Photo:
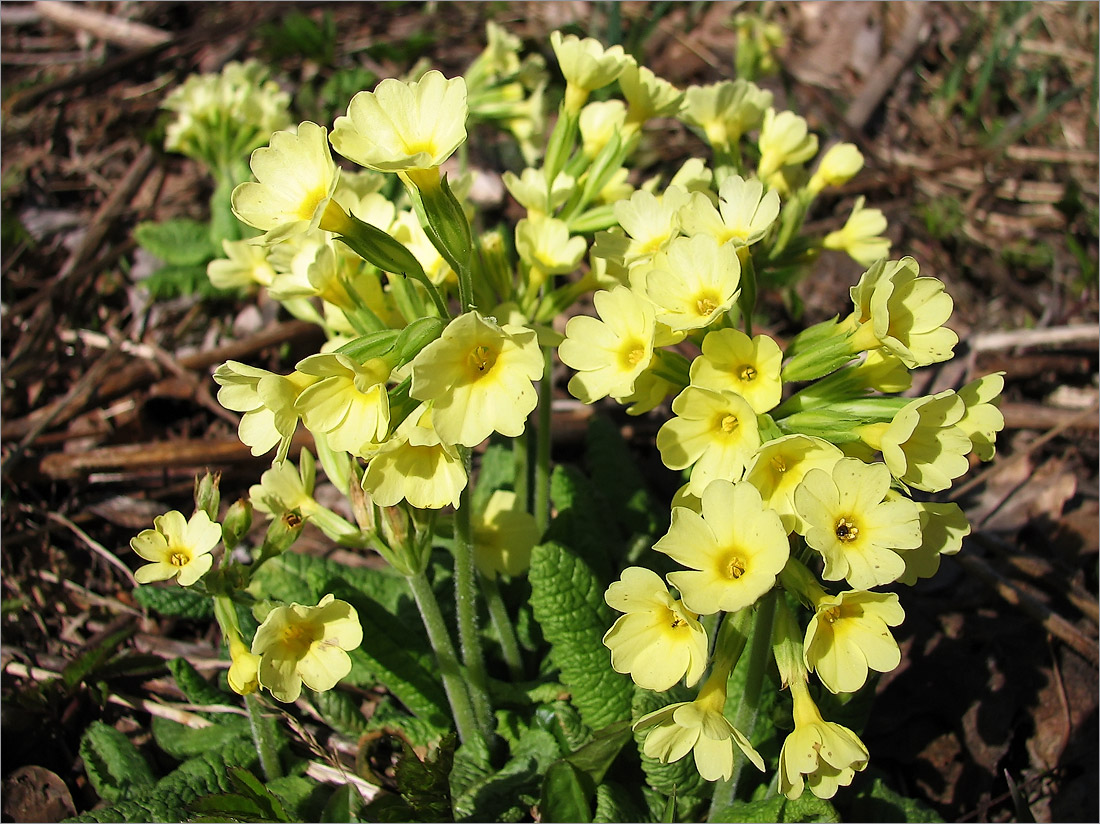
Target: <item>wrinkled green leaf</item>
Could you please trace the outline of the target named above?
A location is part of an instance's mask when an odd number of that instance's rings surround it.
[[[151,729],[157,746],[168,755],[179,760],[184,760],[209,750],[213,750],[224,746],[233,739],[247,739],[250,735],[248,720],[242,716],[224,714],[219,718],[218,722],[202,728],[192,728],[178,722],[153,716],[151,723]]]
[[[858,792],[845,798],[846,816],[852,820],[886,822],[943,822],[942,818],[931,808],[919,801],[896,792],[888,786],[882,773],[872,767],[865,776],[860,776]]]
[[[155,778],[147,761],[122,732],[100,721],[93,721],[82,736],[79,750],[87,774],[97,794],[103,799],[110,802],[129,799],[155,784]]]
[[[790,800],[781,795],[758,801],[739,801],[717,812],[710,820],[717,822],[758,822],[762,821],[785,822],[825,822],[829,824],[840,822],[840,816],[829,801],[820,799],[805,791],[798,799]]]
[[[169,587],[137,586],[133,591],[133,597],[140,606],[164,616],[177,617],[198,620],[213,618],[213,600],[187,588],[175,586]]]
[[[539,806],[541,820],[547,822],[592,822],[592,813],[589,799],[595,792],[595,787],[588,776],[567,761],[563,760],[551,765],[544,778],[542,794]]]
[[[160,222],[141,222],[134,228],[134,238],[141,247],[167,264],[182,267],[204,264],[219,254],[219,250],[215,248],[211,240],[209,227],[205,223],[183,218],[179,218]]]
[[[544,635],[551,645],[552,662],[561,670],[561,681],[572,691],[573,701],[586,725],[595,729],[629,718],[633,688],[631,682],[611,668],[609,651],[602,644],[603,634],[611,624],[610,610],[603,600],[604,582],[595,575],[586,560],[576,551],[557,543],[546,543],[534,548],[529,576],[532,588],[532,605]]]

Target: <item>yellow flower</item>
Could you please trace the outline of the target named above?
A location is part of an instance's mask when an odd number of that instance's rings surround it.
[[[365,458],[377,444],[384,440],[388,431],[390,416],[386,382],[390,374],[390,367],[382,359],[374,358],[361,365],[342,353],[324,353],[307,357],[296,365],[297,371],[314,377],[317,381],[302,391],[295,404],[306,427],[312,431],[324,434],[333,449]]]
[[[507,323],[502,326],[472,310],[451,321],[440,337],[423,348],[412,361],[410,397],[431,403],[433,426],[443,442],[471,447],[477,445],[495,431],[509,437],[516,437],[524,431],[527,417],[537,404],[537,394],[532,382],[540,379],[543,372],[543,361],[534,330]]]
[[[372,92],[361,91],[351,99],[346,116],[336,117],[331,138],[332,146],[343,156],[367,168],[389,173],[438,167],[466,140],[467,96],[466,84],[462,77],[447,79],[439,71],[428,71],[419,81],[404,82],[391,78],[383,79]]]
[[[816,170],[806,186],[814,196],[827,187],[833,187],[842,185],[852,179],[862,168],[864,164],[864,159],[860,151],[853,143],[837,143],[830,147],[825,153],[821,159]]]
[[[633,394],[636,380],[649,365],[652,357],[656,324],[652,305],[624,285],[608,291],[599,291],[594,294],[593,301],[599,319],[581,315],[571,318],[565,326],[565,340],[560,344],[558,354],[563,363],[577,371],[568,384],[569,391],[584,403],[592,403],[606,396],[625,397]]]
[[[673,572],[668,575],[668,582],[680,591],[685,607],[703,616],[719,611],[734,612],[752,604],[774,586],[777,575],[789,558],[789,544],[778,514],[763,507],[759,492],[750,484],[717,480],[708,485],[702,495],[701,514],[682,507],[673,508],[670,530],[654,546],[655,550],[666,554],[690,570]]]
[[[701,349],[702,354],[693,361],[690,370],[691,384],[709,389],[733,391],[742,396],[758,414],[766,413],[778,404],[782,396],[781,368],[783,353],[773,339],[762,334],[751,338],[733,327],[708,332],[703,339]]]
[[[313,457],[307,450],[303,450],[300,469],[288,461],[275,464],[261,475],[260,483],[249,487],[249,498],[254,508],[272,519],[281,518],[287,511],[297,511],[301,517],[314,524],[333,540],[350,539],[359,535],[359,530],[341,516],[318,503],[313,496],[314,484]]]
[[[257,655],[253,654],[245,644],[236,630],[232,630],[229,634],[229,645],[231,660],[231,664],[227,674],[228,684],[233,691],[242,696],[255,692],[259,686],[258,674],[261,658]]]
[[[573,177],[563,173],[557,174],[552,184],[548,186],[544,169],[525,168],[518,177],[510,171],[505,171],[502,176],[503,183],[515,200],[528,211],[528,218],[547,216],[564,203],[575,190],[576,182]]]
[[[211,568],[212,560],[211,552],[221,539],[221,526],[209,518],[205,511],[199,510],[186,521],[182,513],[174,510],[154,518],[154,529],[146,529],[130,540],[130,546],[142,559],[151,562],[135,570],[135,578],[140,584],[175,579],[182,586],[191,586]]]
[[[564,222],[550,217],[524,218],[517,223],[515,230],[516,250],[522,261],[531,268],[530,288],[537,289],[550,275],[567,274],[576,270],[587,249],[586,240],[580,236],[570,236],[568,225]]]
[[[964,474],[969,468],[968,454],[973,446],[969,435],[957,425],[967,410],[964,401],[950,389],[935,395],[915,399],[902,408],[888,424],[871,424],[860,429],[860,436],[868,445],[881,451],[885,462],[891,473],[904,484],[929,492],[938,492],[949,488],[954,479]]]
[[[432,418],[430,410],[423,406],[415,409],[370,459],[363,477],[362,486],[379,506],[395,506],[402,500],[419,509],[439,509],[449,506],[458,507],[461,493],[468,481],[462,458],[454,446],[441,441],[431,423]]]
[[[250,447],[254,456],[264,455],[278,444],[277,461],[285,461],[299,418],[295,403],[301,391],[314,382],[314,377],[297,372],[284,376],[234,361],[228,361],[215,370],[213,378],[221,386],[216,397],[224,408],[243,413],[238,430],[241,441]]]
[[[620,87],[628,104],[627,120],[628,124],[642,124],[652,117],[671,117],[677,113],[684,98],[684,93],[665,80],[658,77],[649,69],[638,65],[632,61],[627,64],[618,78]]]
[[[895,669],[901,661],[900,650],[888,627],[897,626],[904,620],[904,614],[896,594],[861,591],[850,591],[820,598],[814,605],[815,612],[807,627],[804,651],[804,661],[807,668],[815,672],[824,685],[833,693],[848,693],[858,691],[866,682],[869,670],[886,673]]]
[[[973,449],[982,461],[990,461],[995,453],[996,434],[1004,428],[1004,417],[995,404],[998,400],[1004,385],[1003,372],[998,372],[972,381],[958,391],[958,395],[964,402],[966,410],[963,416],[955,425],[970,438]]]
[[[275,272],[267,258],[267,250],[264,246],[252,243],[247,240],[223,240],[222,245],[227,258],[212,260],[207,266],[207,274],[212,286],[221,289],[230,289],[247,287],[258,285],[266,287],[270,286],[275,277]]]
[[[680,219],[683,230],[687,235],[710,234],[721,244],[731,243],[738,247],[751,245],[762,239],[779,214],[780,202],[778,193],[774,191],[764,192],[763,185],[759,180],[747,180],[735,175],[724,180],[719,188],[719,201],[717,210],[705,193],[697,192],[693,194],[690,203],[680,210]]]
[[[687,89],[679,117],[687,124],[696,126],[703,131],[712,148],[728,151],[738,143],[742,135],[760,126],[765,111],[771,106],[773,94],[746,80],[738,79],[705,86],[691,86]]]
[[[810,469],[822,469],[829,472],[844,455],[837,447],[825,440],[801,434],[792,434],[768,441],[760,447],[747,465],[744,480],[756,487],[761,494],[765,506],[779,513],[784,527],[788,532],[797,531],[801,534],[806,531],[794,505],[794,492]]]
[[[768,108],[764,115],[758,142],[760,157],[757,174],[760,179],[766,181],[774,174],[786,166],[805,162],[817,153],[818,140],[816,135],[809,133],[806,120],[790,111],[777,112],[772,108]]]
[[[890,472],[883,463],[867,464],[855,458],[841,458],[830,472],[816,468],[806,474],[794,495],[795,506],[804,523],[806,542],[823,556],[826,565],[822,576],[827,581],[847,580],[854,589],[870,589],[896,580],[904,571],[904,562],[895,550],[915,549],[921,542],[919,511],[914,503],[906,498],[885,501],[890,484]]]
[[[887,219],[879,209],[864,209],[865,198],[861,195],[856,201],[851,214],[842,228],[829,233],[822,241],[823,248],[844,252],[863,266],[869,266],[886,257],[891,247],[891,240],[883,235],[887,228]]]
[[[922,542],[920,547],[904,553],[905,571],[898,579],[899,584],[914,585],[919,579],[932,577],[939,569],[941,555],[953,555],[961,549],[963,538],[972,531],[966,516],[956,503],[916,502],[920,512]]]
[[[566,80],[565,109],[571,113],[579,112],[590,92],[610,84],[618,77],[632,59],[619,44],[606,49],[594,38],[581,39],[572,34],[563,36],[560,31],[553,31],[550,36],[551,44],[563,76]]]
[[[665,251],[657,252],[645,272],[645,294],[656,306],[655,319],[675,331],[688,331],[708,326],[732,307],[738,297],[741,268],[736,251],[731,245],[720,246],[715,239],[706,234],[690,238],[677,238],[670,243]]]
[[[910,369],[950,359],[954,345],[958,342],[957,334],[943,326],[952,314],[953,303],[942,282],[935,278],[919,276],[919,265],[911,256],[897,261],[880,260],[870,267],[850,291],[855,310],[843,323],[855,331],[852,341],[853,351],[871,350],[883,347],[901,359]]]
[[[274,607],[258,629],[251,646],[251,652],[261,657],[258,673],[258,682],[280,702],[289,703],[298,700],[303,684],[316,691],[327,691],[351,671],[351,662],[348,652],[357,648],[362,641],[362,629],[356,612],[351,605],[328,594],[315,607],[296,604]]]
[[[491,496],[483,512],[477,514],[472,525],[474,540],[474,560],[479,571],[488,578],[494,578],[502,574],[513,578],[529,569],[532,549],[538,541],[539,535],[534,517],[518,505],[516,493],[508,490],[495,490]]]
[[[625,266],[649,261],[654,254],[666,248],[670,242],[680,234],[679,210],[689,201],[688,191],[678,186],[669,186],[660,197],[644,190],[634,191],[628,199],[617,201],[613,207],[616,220],[625,232],[625,236],[616,232],[598,232],[592,249],[594,255]]]
[[[840,786],[848,786],[854,778],[855,772],[865,769],[869,758],[867,748],[852,731],[842,725],[824,720],[809,693],[805,681],[799,677],[789,681],[794,705],[794,729],[787,737],[782,746],[779,763],[779,791],[791,800],[800,797],[807,784],[815,797],[832,798]]]
[[[646,755],[666,763],[676,761],[692,752],[699,774],[707,781],[728,780],[733,774],[735,746],[760,770],[764,770],[764,763],[747,738],[728,721],[723,712],[726,695],[726,680],[729,672],[721,672],[721,679],[710,676],[694,701],[673,704],[646,715],[636,721],[632,728],[636,731],[648,731],[642,749]]]
[[[689,386],[674,399],[671,408],[675,416],[660,427],[655,441],[664,464],[671,469],[678,470],[691,466],[690,491],[698,497],[714,479],[737,480],[741,478],[745,465],[760,445],[761,441],[757,416],[749,403],[738,394],[728,391],[718,391]]]
[[[706,668],[708,657],[708,641],[706,632],[695,615],[670,595],[666,586],[656,573],[641,567],[630,567],[623,571],[621,578],[610,586],[604,596],[608,605],[625,614],[619,617],[603,637],[603,643],[610,649],[612,665],[616,672],[630,675],[641,688],[666,691],[684,677],[689,687],[697,683]]]
[[[337,184],[339,172],[329,151],[325,128],[307,120],[299,125],[297,132],[279,131],[273,134],[268,146],[257,149],[252,153],[250,165],[257,182],[245,182],[235,188],[232,195],[232,211],[244,223],[264,232],[263,241],[273,243],[318,227],[328,208]]]
[[[594,159],[617,133],[623,142],[628,138],[624,133],[624,126],[626,118],[626,107],[622,101],[615,99],[589,103],[580,111],[579,122],[583,153],[589,160]]]

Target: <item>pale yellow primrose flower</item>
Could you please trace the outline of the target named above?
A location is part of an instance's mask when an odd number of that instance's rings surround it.
[[[629,567],[623,571],[620,580],[611,584],[603,596],[608,605],[623,613],[604,635],[603,642],[611,652],[612,667],[617,672],[630,675],[641,688],[665,691],[684,678],[688,687],[696,684],[706,669],[708,658],[708,641],[706,632],[695,615],[669,594],[666,585],[656,573],[641,567]]]
[[[655,253],[666,248],[670,242],[680,234],[679,210],[688,202],[689,193],[679,186],[669,186],[660,197],[644,190],[634,191],[628,199],[617,201],[613,208],[615,216],[625,235],[611,232],[597,232],[592,254],[626,266],[649,261]]]
[[[708,678],[695,700],[670,705],[641,717],[631,727],[636,731],[648,731],[643,747],[644,754],[665,763],[676,761],[693,751],[695,763],[701,777],[708,781],[727,780],[733,775],[735,746],[760,770],[764,770],[764,763],[747,738],[728,721],[723,712],[726,696],[726,679],[729,673],[721,673],[721,679]]]
[[[693,193],[690,202],[680,210],[680,220],[683,232],[688,235],[709,234],[722,244],[730,243],[738,247],[751,245],[762,239],[779,214],[780,202],[778,193],[773,190],[765,193],[763,185],[759,180],[747,180],[735,174],[721,183],[718,194],[718,209],[705,194],[698,192]]]
[[[854,589],[867,589],[892,582],[904,572],[904,562],[896,551],[919,548],[921,541],[919,511],[913,502],[904,498],[885,501],[890,484],[890,472],[883,463],[867,464],[855,458],[842,458],[830,472],[815,468],[806,474],[793,495],[797,512],[804,522],[806,542],[823,556],[825,565],[822,577],[829,581],[847,580]]]
[[[403,211],[397,216],[391,232],[393,238],[407,247],[420,264],[433,284],[439,286],[447,282],[457,281],[457,277],[446,260],[431,241],[415,214],[409,211]]]
[[[782,396],[781,369],[783,354],[777,343],[765,334],[751,338],[733,327],[708,332],[702,342],[700,356],[693,360],[690,369],[690,384],[710,389],[733,391],[742,396],[758,414],[766,413],[778,404]]]
[[[807,627],[804,651],[804,661],[807,668],[815,672],[824,685],[833,693],[852,693],[864,687],[870,670],[884,673],[894,670],[901,661],[900,649],[888,627],[897,626],[905,619],[897,594],[860,591],[848,591],[822,597],[814,606],[815,612]]]
[[[544,169],[525,168],[518,177],[510,171],[506,171],[501,175],[504,185],[517,202],[527,210],[529,218],[549,215],[560,206],[566,202],[575,189],[576,183],[573,177],[562,172],[557,174],[552,185],[548,186]]]
[[[645,295],[656,305],[655,319],[675,331],[687,331],[707,327],[731,308],[738,298],[741,268],[736,249],[729,245],[721,245],[707,234],[690,238],[678,238],[672,241],[665,251],[656,253],[645,275]]]
[[[221,386],[216,397],[224,408],[243,413],[238,429],[240,440],[250,447],[254,456],[264,455],[278,444],[276,461],[285,461],[299,418],[299,413],[295,406],[299,394],[316,380],[313,376],[294,371],[285,377],[235,361],[228,361],[215,370],[213,378]]]
[[[807,184],[808,189],[814,196],[827,187],[840,186],[852,179],[863,168],[864,159],[858,148],[852,143],[837,143],[830,147],[821,158],[817,168]]]
[[[769,107],[764,116],[758,140],[760,159],[756,173],[760,179],[766,181],[774,174],[786,166],[805,162],[815,155],[818,149],[818,140],[816,135],[809,133],[806,120],[790,111],[777,112]]]
[[[379,506],[394,506],[404,500],[414,507],[421,509],[439,509],[449,506],[459,507],[461,493],[468,481],[462,457],[452,444],[442,442],[431,424],[431,412],[423,405],[411,413],[395,432],[376,452],[368,464],[362,480],[362,486]]]
[[[950,359],[958,337],[953,331],[943,326],[953,311],[953,301],[940,280],[932,277],[919,277],[919,266],[911,256],[896,261],[880,260],[870,267],[850,291],[855,311],[842,323],[855,331],[852,341],[853,351],[869,350],[883,347],[901,359],[910,369]]]
[[[130,545],[134,552],[149,563],[137,569],[133,575],[139,584],[175,579],[182,586],[191,586],[210,569],[213,560],[210,553],[222,538],[221,526],[209,518],[205,511],[199,510],[186,521],[182,513],[174,510],[154,518],[154,529],[146,529],[130,540]]]
[[[673,508],[670,530],[654,546],[655,550],[666,554],[690,570],[673,572],[667,576],[669,583],[680,591],[684,605],[702,616],[720,611],[735,612],[754,603],[774,586],[776,577],[788,560],[790,550],[787,535],[776,512],[764,508],[759,492],[751,484],[714,480],[702,493],[701,514],[680,506]]]
[[[615,135],[619,134],[621,139],[625,140],[626,136],[623,132],[627,114],[625,104],[617,98],[605,101],[591,102],[584,106],[579,115],[579,128],[582,144],[582,151],[587,158],[594,159]]]
[[[628,415],[635,416],[651,411],[663,402],[668,397],[681,389],[681,385],[672,382],[662,377],[652,368],[648,368],[639,375],[634,384],[634,390],[631,394],[623,396],[612,396],[616,402],[626,407],[625,411]],[[659,361],[655,355],[651,360],[650,367],[655,366]]]
[[[255,692],[259,686],[259,669],[261,657],[252,653],[244,643],[239,633],[235,630],[231,630],[228,637],[231,662],[227,675],[228,684],[233,691],[240,695],[248,695]]]
[[[252,153],[250,165],[257,182],[245,182],[235,188],[232,195],[232,211],[244,223],[264,232],[263,242],[273,243],[318,227],[329,205],[337,183],[339,171],[329,152],[326,128],[307,121],[299,124],[297,132],[279,131],[273,134],[268,146],[257,149]]]
[[[639,125],[654,117],[670,117],[677,114],[684,98],[684,93],[667,81],[655,75],[651,70],[632,61],[625,66],[618,79],[624,97],[628,104],[627,123]]]
[[[322,530],[326,536],[336,541],[359,536],[360,530],[338,514],[321,505],[313,496],[314,480],[312,465],[313,457],[303,450],[302,465],[300,469],[288,461],[276,463],[261,475],[260,483],[249,487],[249,499],[255,510],[263,513],[273,520],[280,518],[287,512],[295,511]]]
[[[313,376],[317,381],[302,391],[295,404],[305,426],[312,431],[325,434],[331,448],[366,458],[388,432],[390,416],[386,382],[390,374],[390,366],[377,357],[361,365],[342,353],[324,353],[307,357],[297,364],[296,371]]]
[[[621,286],[609,291],[597,291],[592,299],[599,319],[584,315],[572,317],[565,326],[566,339],[560,344],[558,354],[563,363],[577,371],[568,384],[569,391],[583,403],[592,403],[606,396],[623,397],[633,394],[636,380],[649,365],[652,357],[656,325],[653,306],[628,288]]]
[[[971,533],[971,526],[961,508],[955,503],[916,502],[920,512],[922,542],[920,547],[906,552],[902,556],[905,563],[905,572],[897,579],[900,584],[912,585],[922,578],[929,578],[936,574],[940,565],[940,555],[953,555],[961,549],[963,538]]]
[[[960,429],[970,438],[974,451],[982,461],[990,461],[995,453],[996,434],[1004,428],[1004,416],[995,404],[999,397],[1004,385],[1003,371],[974,380],[958,390],[957,394],[963,401],[966,407],[966,412],[956,425]]]
[[[412,361],[410,397],[431,402],[432,423],[442,442],[474,447],[495,431],[509,437],[516,437],[524,431],[527,417],[537,404],[537,393],[532,382],[541,379],[544,365],[534,330],[512,324],[500,325],[472,310],[451,321],[440,336],[422,349]]]
[[[521,260],[531,268],[530,288],[538,288],[550,275],[567,274],[577,269],[587,250],[587,243],[582,236],[570,236],[568,225],[563,221],[550,217],[522,218],[515,227],[515,246]]]
[[[351,671],[351,662],[348,652],[357,648],[362,642],[362,629],[356,612],[351,605],[328,594],[315,607],[296,604],[274,607],[258,629],[251,646],[252,653],[261,657],[258,675],[259,684],[267,689],[277,701],[287,703],[295,702],[300,695],[303,684],[316,691],[328,691]]]
[[[663,424],[657,433],[656,442],[663,463],[671,469],[678,470],[692,466],[689,484],[691,493],[700,497],[709,483],[717,479],[736,480],[741,478],[746,464],[761,444],[757,414],[746,400],[735,392],[711,390],[689,385],[672,401],[671,409],[675,416]]]
[[[727,150],[736,145],[742,135],[760,126],[765,110],[771,106],[773,94],[746,80],[740,79],[703,86],[688,86],[679,116],[685,123],[696,126],[702,130],[712,147]]]
[[[869,266],[888,255],[891,247],[891,240],[883,235],[887,228],[887,219],[880,209],[864,209],[865,198],[861,195],[856,201],[849,217],[842,228],[829,233],[822,241],[823,248],[845,252],[862,266]]]
[[[563,36],[560,31],[553,31],[549,38],[563,76],[567,83],[564,103],[566,111],[572,113],[579,112],[591,91],[601,88],[613,82],[633,59],[618,45],[605,49],[601,43],[593,38],[581,39],[572,34]]]
[[[860,428],[860,436],[870,447],[879,449],[890,472],[904,484],[929,492],[938,492],[949,488],[954,480],[969,470],[968,454],[973,446],[968,434],[957,426],[966,411],[965,401],[949,389],[935,395],[915,399],[900,410],[889,424],[874,424]]]
[[[269,287],[275,278],[275,272],[267,258],[267,250],[264,246],[251,243],[247,240],[223,240],[222,245],[226,258],[210,261],[207,266],[207,275],[212,285],[219,289],[229,289],[249,287],[256,285]]]
[[[811,469],[821,469],[829,472],[844,455],[834,444],[819,438],[801,434],[792,434],[768,441],[759,448],[747,465],[744,480],[756,487],[761,494],[765,506],[777,512],[780,516],[785,530],[804,533],[805,527],[795,508],[794,493],[804,477]]]
[[[806,785],[818,798],[832,798],[840,786],[849,786],[856,772],[866,768],[869,757],[866,747],[852,731],[838,723],[825,721],[810,695],[805,681],[801,678],[792,678],[789,683],[794,704],[793,714],[795,726],[782,745],[779,762],[779,791],[791,800],[800,797]]]
[[[520,506],[515,492],[508,490],[495,490],[486,505],[484,511],[475,515],[472,526],[474,541],[474,560],[479,572],[489,578],[495,578],[499,575],[514,577],[529,569],[531,553],[540,536],[533,516]]]
[[[419,81],[404,82],[391,78],[383,79],[372,92],[363,91],[356,94],[348,105],[347,116],[336,117],[331,138],[332,145],[340,154],[364,167],[384,172],[393,172],[432,168],[440,165],[466,140],[467,90],[463,77],[447,79],[440,72],[433,70],[424,74]]]

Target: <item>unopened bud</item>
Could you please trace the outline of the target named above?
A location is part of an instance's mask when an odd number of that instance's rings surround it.
[[[253,514],[253,506],[248,498],[240,498],[229,507],[222,525],[223,531],[223,542],[228,552],[232,551],[239,543],[242,537],[247,534],[251,527]]]
[[[220,473],[213,473],[207,472],[201,477],[196,477],[194,489],[194,496],[196,511],[204,511],[213,522],[217,520],[220,503],[220,493],[219,489]]]

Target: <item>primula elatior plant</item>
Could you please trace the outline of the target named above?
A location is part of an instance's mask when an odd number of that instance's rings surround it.
[[[550,41],[565,87],[555,120],[543,108],[553,86],[539,56],[521,58],[519,39],[490,23],[487,47],[462,78],[432,70],[357,93],[332,123],[279,128],[250,153],[252,176],[232,190],[232,212],[247,229],[208,270],[218,284],[267,290],[292,315],[318,324],[327,343],[282,374],[231,360],[214,371],[220,404],[240,414],[240,440],[273,461],[246,498],[221,513],[216,478],[199,481],[194,516],[169,511],[133,540],[142,588],[157,580],[211,602],[230,657],[227,688],[246,697],[264,770],[271,770],[271,728],[255,721],[263,707],[298,701],[338,731],[392,730],[435,753],[422,768],[443,773],[443,817],[516,821],[537,808],[541,820],[807,820],[835,815],[827,801],[869,764],[852,695],[901,662],[892,630],[905,620],[898,586],[931,576],[970,530],[958,505],[934,500],[968,470],[972,454],[988,461],[1003,420],[995,405],[1004,381],[996,374],[928,396],[911,397],[912,370],[952,358],[951,297],[912,257],[890,258],[883,214],[859,201],[843,228],[819,238],[803,228],[816,197],[856,176],[864,162],[855,145],[826,143],[749,76],[679,90],[617,48],[555,31]],[[653,448],[680,487],[670,502],[657,500],[605,418],[592,418],[587,469],[551,465],[554,358],[569,369],[568,392],[585,404],[621,404],[628,414],[662,416]],[[755,330],[757,295],[807,274],[822,249],[842,250],[867,268],[851,291],[851,309],[782,341]],[[527,167],[504,172],[504,184],[526,214],[514,226],[492,221],[468,197],[475,173],[464,164],[470,131],[496,125],[515,137]],[[177,113],[168,144],[219,168],[232,164],[207,97],[225,84],[190,82],[166,104]],[[646,178],[635,164],[655,119],[680,120],[708,149],[670,172]],[[345,550],[378,554],[386,563],[357,569],[295,553],[292,546],[307,522]],[[422,792],[400,768],[389,814],[427,821]],[[395,701],[367,721],[340,682],[387,688]],[[775,31],[743,22],[738,35],[757,44],[746,74],[767,66]],[[232,69],[254,86],[232,94],[262,113],[275,98],[257,75]],[[345,503],[317,500],[317,464]],[[254,511],[270,521],[259,546],[248,538]],[[289,446],[302,427],[315,445],[292,460]],[[170,599],[150,594],[138,600],[168,610]]]

